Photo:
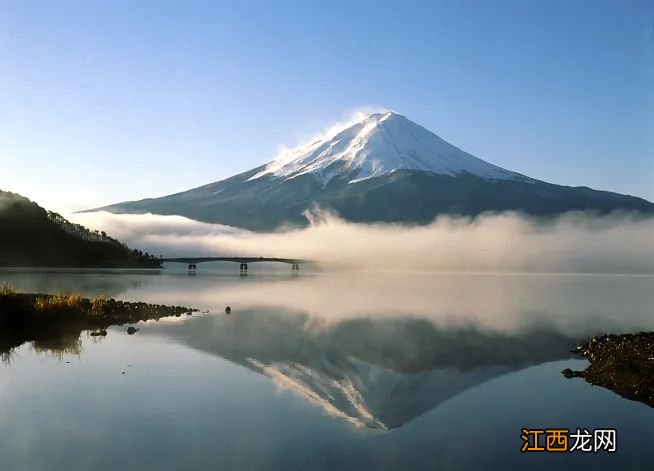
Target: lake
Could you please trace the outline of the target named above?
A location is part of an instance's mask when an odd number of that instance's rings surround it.
[[[565,379],[561,369],[583,370],[588,363],[569,352],[583,339],[598,333],[654,330],[654,276],[525,274],[333,273],[253,265],[245,277],[232,265],[202,264],[194,275],[174,267],[161,271],[113,270],[2,270],[0,278],[27,292],[78,292],[90,296],[104,294],[118,299],[190,306],[202,313],[140,324],[135,335],[126,334],[127,325],[109,328],[107,337],[56,338],[24,345],[4,354],[0,370],[0,470],[299,469],[579,469],[587,466],[596,469],[650,469],[654,462],[654,409],[578,379]],[[522,452],[521,429],[617,429],[617,452]]]

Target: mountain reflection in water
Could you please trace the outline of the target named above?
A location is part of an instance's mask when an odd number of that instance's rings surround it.
[[[318,322],[306,314],[271,310],[246,310],[227,316],[211,316],[196,318],[179,325],[157,325],[146,332],[165,332],[178,341],[199,350],[214,354],[267,376],[283,389],[292,391],[306,400],[323,408],[326,413],[344,419],[357,426],[387,429],[400,427],[457,394],[497,376],[535,364],[572,357],[569,348],[578,340],[545,328],[535,328],[514,334],[483,331],[472,326],[461,328],[442,328],[425,319],[413,318],[380,319],[368,318],[353,319],[327,324]]]

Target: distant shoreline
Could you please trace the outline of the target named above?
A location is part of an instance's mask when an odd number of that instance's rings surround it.
[[[124,269],[147,270],[162,270],[166,269],[163,265],[155,266],[125,265],[36,265],[22,264],[18,265],[14,264],[9,265],[0,264],[0,270],[5,269],[54,269],[52,270],[61,269],[87,269],[91,270],[96,269]]]

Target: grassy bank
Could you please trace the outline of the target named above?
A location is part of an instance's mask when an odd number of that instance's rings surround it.
[[[56,342],[58,338],[77,338],[83,330],[102,330],[113,325],[133,324],[142,321],[186,314],[190,315],[196,309],[180,306],[170,306],[137,302],[127,302],[103,297],[85,298],[78,294],[56,294],[22,293],[6,284],[0,286],[0,353],[8,351],[26,342]]]

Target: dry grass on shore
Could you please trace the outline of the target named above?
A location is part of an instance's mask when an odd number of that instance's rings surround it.
[[[78,309],[82,309],[82,297],[78,294],[56,294],[58,295],[44,296],[38,296],[34,302],[34,307],[37,311],[44,312],[63,310]]]
[[[23,293],[18,290],[8,283],[0,283],[0,317],[16,319],[16,315],[43,317],[50,317],[54,315],[61,319],[69,319],[73,317],[85,318],[90,322],[99,322],[103,320],[107,322],[127,322],[154,319],[174,315],[191,314],[195,309],[178,306],[169,306],[139,302],[127,302],[107,298],[104,294],[93,298],[84,298],[81,294],[73,293],[46,294],[42,293]]]
[[[90,307],[90,312],[94,314],[102,313],[107,304],[107,297],[104,295],[86,300],[79,294],[75,293],[69,294],[61,293],[52,295],[40,295],[35,298],[33,304],[34,310],[38,312],[52,312],[76,310],[86,310]],[[9,297],[21,294],[12,284],[5,282],[0,285],[0,296]]]
[[[0,296],[8,296],[17,294],[18,292],[12,284],[7,282],[5,282],[0,285]]]

